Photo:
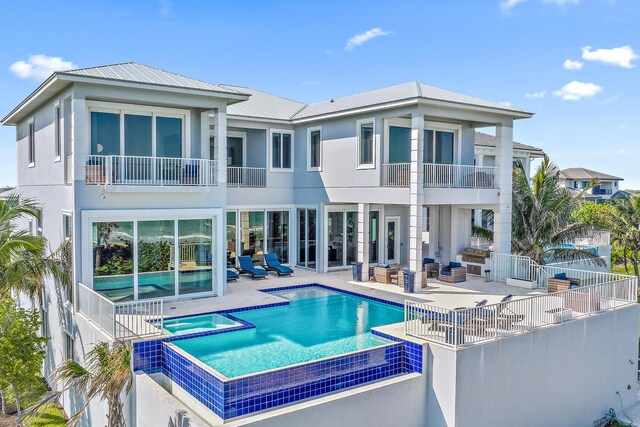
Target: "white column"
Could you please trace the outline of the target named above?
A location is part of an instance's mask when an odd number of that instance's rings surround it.
[[[90,154],[90,143],[84,135],[88,135],[88,121],[86,113],[86,103],[84,98],[76,98],[74,97],[71,102],[71,144],[73,155],[73,180],[85,180],[85,171],[86,157]]]
[[[510,253],[511,249],[511,225],[512,203],[512,179],[513,157],[513,121],[508,121],[496,125],[496,154],[497,180],[499,188],[499,207],[494,213],[494,251],[500,253]]]
[[[215,128],[214,132],[215,140],[215,157],[218,177],[217,181],[219,185],[226,185],[227,179],[227,119],[226,106],[217,108],[215,115]]]
[[[210,159],[210,146],[209,142],[210,138],[210,113],[213,111],[205,111],[200,113],[200,152],[199,154],[201,159]],[[191,154],[188,154],[188,157],[191,157]]]
[[[482,209],[474,209],[474,222],[476,226],[482,226],[482,213],[483,215]],[[478,154],[476,158],[476,166],[480,167],[484,165],[484,154]]]
[[[415,281],[414,292],[419,292],[422,286],[421,282],[422,250],[422,243],[423,217],[422,213],[423,203],[423,161],[424,139],[424,112],[420,109],[412,114],[411,145],[410,188],[409,225],[409,270],[416,272]]]
[[[362,268],[362,275],[363,281],[368,281],[369,257],[369,248],[370,232],[369,225],[370,227],[369,217],[370,205],[367,203],[358,203],[358,248],[357,261],[363,263]]]

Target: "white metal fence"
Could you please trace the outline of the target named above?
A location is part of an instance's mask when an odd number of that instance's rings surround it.
[[[216,185],[215,162],[207,159],[173,158],[134,156],[115,156],[89,155],[85,165],[85,183],[93,185],[138,185],[161,186],[211,186]]]
[[[560,292],[529,297],[480,307],[453,309],[449,309],[412,301],[405,301],[405,332],[410,335],[450,347],[457,348],[485,342],[496,339],[529,332],[568,320],[581,318],[603,312],[635,304],[637,299],[637,279],[629,277],[611,282],[572,289]]]
[[[266,168],[252,167],[227,167],[227,186],[234,187],[266,187]]]
[[[424,187],[435,188],[497,188],[496,171],[495,167],[469,165],[443,164],[424,163]]]
[[[565,265],[539,265],[529,257],[510,254],[503,254],[491,252],[491,274],[494,281],[506,282],[507,279],[511,278],[535,282],[538,288],[548,288],[548,279],[553,277],[557,274],[564,273],[570,278],[579,279],[580,285],[585,286],[610,282],[629,278],[631,276],[620,274],[616,274],[612,273],[570,268]]]
[[[81,283],[78,283],[78,295],[77,310],[114,339],[123,339],[148,336],[162,333],[163,327],[163,301],[159,299],[154,299],[115,303],[99,293],[94,291]]]
[[[390,163],[382,165],[382,186],[389,187],[408,187],[410,183],[410,163]]]

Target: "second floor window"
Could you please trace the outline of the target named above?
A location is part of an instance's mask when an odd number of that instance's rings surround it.
[[[308,130],[308,161],[307,166],[308,170],[320,170],[321,166],[321,128],[312,128]]]
[[[429,130],[425,130],[424,156],[424,160],[426,163],[447,164],[454,164],[455,140],[455,136],[454,132],[449,131]]]
[[[370,168],[374,167],[374,122],[372,118],[371,120],[358,121],[358,167],[365,168]]]
[[[28,126],[28,156],[29,166],[35,166],[35,122],[31,121]]]
[[[62,146],[61,148],[62,140],[62,122],[61,109],[59,104],[55,106],[55,160],[60,160],[62,153]]]
[[[272,132],[271,151],[271,165],[272,169],[283,169],[292,170],[292,133],[276,131]]]

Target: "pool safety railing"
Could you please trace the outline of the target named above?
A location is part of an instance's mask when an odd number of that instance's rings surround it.
[[[163,299],[152,299],[135,301],[119,302],[115,303],[104,296],[81,283],[78,283],[78,294],[77,311],[81,313],[91,322],[112,338],[117,339],[127,339],[151,336],[161,334],[163,330]]]
[[[555,265],[553,264],[541,265],[537,263],[529,257],[510,254],[504,254],[491,252],[491,272],[493,281],[506,282],[509,278],[535,282],[536,287],[547,289],[549,278],[553,278],[556,274],[565,273],[567,277],[572,278],[579,279],[581,286],[608,283],[633,277],[627,275],[596,271],[581,269],[570,268],[571,264],[563,264]]]
[[[636,304],[637,296],[637,280],[634,276],[606,283],[597,284],[549,294],[540,295],[479,307],[450,309],[413,301],[405,301],[405,334],[456,349],[530,332],[569,320],[582,318]]]

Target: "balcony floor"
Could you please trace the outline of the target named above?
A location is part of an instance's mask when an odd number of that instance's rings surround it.
[[[468,276],[466,282],[454,284],[446,284],[430,278],[428,285],[419,293],[405,294],[401,287],[373,282],[352,282],[351,270],[338,271],[326,273],[318,273],[295,267],[296,274],[289,277],[279,277],[272,273],[267,279],[253,280],[247,276],[241,276],[239,280],[228,284],[228,295],[221,297],[206,297],[187,300],[167,301],[164,305],[164,315],[170,317],[269,304],[283,301],[281,298],[259,291],[263,289],[313,283],[317,283],[392,301],[402,303],[408,299],[448,308],[474,305],[478,301],[486,298],[489,304],[496,303],[507,294],[513,294],[515,298],[547,293],[541,290],[530,290],[509,286],[499,282],[485,282],[484,278]]]

